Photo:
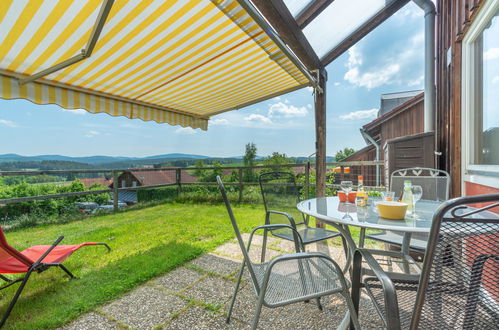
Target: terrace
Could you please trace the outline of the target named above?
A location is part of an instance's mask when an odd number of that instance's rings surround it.
[[[454,1],[460,12],[451,11],[445,2],[413,0],[425,12],[425,81],[423,123],[424,142],[408,138],[391,139],[384,162],[378,140],[364,136],[376,150],[375,160],[326,164],[326,66],[409,2],[405,0],[379,1],[288,1],[278,0],[117,2],[107,0],[70,3],[45,1],[5,2],[1,6],[0,97],[7,100],[22,98],[37,104],[57,104],[62,107],[207,130],[209,118],[307,87],[314,89],[316,143],[313,163],[287,165],[291,168],[303,168],[303,181],[297,185],[301,195],[309,204],[299,204],[300,211],[312,216],[310,227],[339,231],[340,239],[310,243],[302,255],[330,258],[345,268],[334,278],[348,278],[348,298],[325,294],[318,307],[314,295],[303,296],[305,301],[278,308],[264,308],[257,324],[261,328],[347,328],[355,316],[344,299],[360,299],[359,319],[362,328],[402,328],[413,307],[403,307],[392,316],[394,290],[410,282],[419,290],[415,313],[423,311],[424,295],[433,288],[427,283],[435,270],[433,260],[445,276],[453,269],[460,280],[472,282],[456,300],[468,309],[465,316],[455,316],[447,301],[441,317],[413,318],[411,328],[421,321],[452,327],[482,326],[497,318],[497,280],[491,276],[497,268],[497,209],[498,193],[496,156],[487,126],[495,123],[488,114],[490,103],[468,98],[487,95],[487,81],[477,84],[483,93],[468,93],[470,83],[488,76],[483,71],[476,75],[463,72],[463,118],[479,111],[484,125],[462,126],[456,109],[444,105],[460,103],[447,90],[461,80],[453,64],[462,49],[455,45],[463,41],[463,64],[484,70],[470,54],[484,53],[482,39],[495,41],[486,34],[499,10],[499,1]],[[256,328],[253,317],[257,297],[251,287],[257,276],[244,272],[231,323],[225,323],[240,265],[258,261],[264,249],[268,260],[278,261],[300,250],[297,236],[291,241],[256,235],[247,261],[236,239],[219,191],[206,189],[204,203],[184,197],[187,187],[216,184],[182,181],[183,168],[143,169],[167,172],[174,183],[120,187],[118,177],[127,170],[71,171],[76,173],[111,174],[113,187],[36,196],[10,196],[0,200],[0,204],[13,207],[107,193],[114,199],[114,213],[36,223],[17,223],[5,228],[9,244],[19,250],[66,236],[63,243],[106,242],[113,248],[109,254],[90,248],[78,252],[64,264],[78,275],[79,280],[66,280],[57,269],[33,275],[5,326],[18,329],[161,328]],[[367,191],[381,191],[393,186],[392,173],[401,168],[396,161],[404,158],[407,139],[421,149],[430,145],[430,158],[420,157],[430,167],[451,173],[444,197],[422,205],[431,206],[431,212],[411,213],[396,225],[377,215],[374,203],[365,208],[338,202],[337,190],[350,188],[338,183],[350,179],[359,190],[358,173],[374,184]],[[248,242],[252,229],[265,223],[266,214],[257,182],[242,182],[242,171],[276,170],[286,166],[236,168],[239,179],[226,184],[243,239]],[[118,197],[122,191],[166,188],[178,191],[172,198],[118,210]],[[364,236],[398,225],[403,227],[404,237],[399,252],[383,250],[387,246],[377,241],[364,243]],[[370,289],[359,255],[383,282],[372,290],[384,288],[387,307],[377,307],[384,293],[359,295],[360,286]],[[412,233],[430,233],[424,263],[412,259],[409,250]],[[445,222],[461,222],[467,227],[470,215],[475,225],[449,234]],[[0,176],[72,173],[67,171],[1,172]],[[1,291],[3,311],[17,288],[13,286]],[[369,254],[377,252],[385,256],[386,265],[376,268]],[[495,194],[445,203],[449,198],[487,192]],[[293,202],[279,211],[298,212]],[[462,214],[462,205],[481,210]],[[386,285],[385,271],[397,285]],[[457,17],[445,17],[435,24],[436,13]],[[322,35],[320,43],[312,43],[312,35]],[[418,274],[406,269],[413,260]],[[437,244],[446,234],[456,238]],[[461,161],[461,135],[466,156]],[[443,179],[443,175],[430,171],[430,177]],[[7,280],[19,279],[21,275],[8,275]],[[470,104],[480,104],[480,110],[470,109]],[[485,138],[474,138],[473,128]],[[326,182],[333,175],[337,179],[333,185]],[[323,33],[324,25],[336,33]],[[391,259],[402,258],[400,267]],[[460,121],[446,123],[449,116]],[[432,220],[443,225],[430,227]],[[322,281],[330,281],[322,272]]]

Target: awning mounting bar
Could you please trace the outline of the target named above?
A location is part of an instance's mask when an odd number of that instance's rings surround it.
[[[22,85],[63,69],[87,58],[91,56],[97,42],[113,5],[115,0],[104,0],[101,7],[95,23],[90,37],[85,48],[81,50],[81,53],[71,58],[39,72],[32,75],[26,78],[19,79],[19,84]]]

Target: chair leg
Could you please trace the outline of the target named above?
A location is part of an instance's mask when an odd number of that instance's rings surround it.
[[[236,285],[234,290],[229,309],[228,314],[226,321],[226,323],[230,323],[231,316],[235,302],[236,296],[238,292],[240,284],[244,270],[245,264],[245,262],[243,261]]]
[[[258,325],[260,315],[262,307],[265,294],[265,290],[263,289],[261,289],[260,294],[258,298],[256,308],[254,317],[252,323],[252,330],[256,330]]]
[[[57,265],[72,278],[70,279],[74,279],[77,277],[73,275],[75,274],[73,274],[62,264]]]
[[[14,281],[0,274],[0,279],[1,279],[7,282],[11,282]]]
[[[0,327],[1,329],[4,325],[9,316],[17,301],[27,282],[30,276],[32,271],[30,269],[26,274],[19,287],[15,294],[6,311],[4,314],[0,323]]]
[[[355,307],[351,297],[350,296],[348,292],[348,291],[342,293],[347,303],[349,309],[350,315],[351,326],[349,327],[352,329],[359,330],[361,329],[358,318],[358,314]]]
[[[320,300],[320,297],[319,297],[317,298],[316,299],[317,305],[319,310],[322,311],[323,311],[323,307]]]
[[[355,312],[355,317],[358,317],[360,301],[361,280],[362,266],[362,256],[358,253],[354,254],[353,266],[352,279],[351,300],[349,296],[346,303],[352,302],[352,306],[349,305],[349,308]],[[355,320],[351,317],[351,325],[350,329],[355,329]]]

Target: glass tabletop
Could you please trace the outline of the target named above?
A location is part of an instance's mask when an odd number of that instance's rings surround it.
[[[436,201],[421,200],[417,202],[415,210],[415,216],[409,215],[403,220],[392,220],[383,218],[378,215],[374,202],[380,199],[369,198],[369,206],[363,207],[358,207],[354,204],[340,203],[338,197],[323,197],[303,201],[297,204],[298,209],[305,214],[319,218],[327,222],[333,222],[338,224],[342,224],[367,228],[405,232],[429,232],[431,227],[432,218],[435,211],[441,203]]]

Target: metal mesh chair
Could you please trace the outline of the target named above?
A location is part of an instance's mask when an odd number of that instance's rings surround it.
[[[293,174],[288,172],[275,171],[261,174],[259,177],[259,182],[266,212],[266,217],[265,224],[288,224],[298,233],[304,246],[316,242],[340,236],[338,232],[328,230],[321,228],[309,227],[308,222],[308,217],[299,212],[296,206],[300,199],[300,194]],[[279,228],[281,229],[264,230],[264,241],[263,245],[265,249],[267,238],[267,230],[274,236],[291,241],[295,241],[293,230],[286,228]],[[284,218],[280,213],[285,212],[288,216]]]
[[[499,322],[499,288],[498,281],[499,259],[499,215],[486,210],[499,206],[499,194],[485,195],[459,198],[443,203],[435,213],[423,266],[423,270],[418,280],[390,279],[375,259],[376,250],[358,249],[355,253],[352,279],[353,283],[352,297],[358,311],[361,286],[364,287],[376,306],[388,329],[497,329]],[[362,258],[376,275],[374,276],[362,276]],[[487,206],[477,209],[469,206],[478,203],[491,203]]]
[[[423,197],[425,200],[444,201],[448,200],[449,196],[450,177],[448,173],[442,170],[427,168],[409,168],[394,171],[391,176],[390,183],[390,190],[395,192],[398,197],[402,195],[405,180],[410,180],[413,185],[420,185],[423,189]],[[384,231],[371,234],[365,236],[370,239],[401,247],[402,245],[404,234],[399,232],[389,232]],[[418,252],[424,252],[426,247],[426,243],[428,239],[428,235],[423,232],[418,234],[412,234],[409,247]],[[360,234],[364,236],[364,231]]]
[[[349,292],[347,284],[340,267],[327,255],[315,252],[303,252],[281,255],[269,262],[253,263],[249,257],[252,239],[257,230],[271,230],[287,228],[294,233],[296,246],[299,251],[302,245],[298,243],[300,236],[294,228],[287,224],[273,224],[258,226],[251,233],[246,247],[242,238],[220,177],[216,178],[239,244],[244,258],[228,312],[227,323],[229,323],[243,273],[247,266],[257,298],[256,309],[252,324],[253,330],[257,327],[262,306],[273,308],[337,293],[343,295],[350,309],[352,323],[356,329],[360,328]],[[279,213],[284,217],[290,217],[284,213]]]

